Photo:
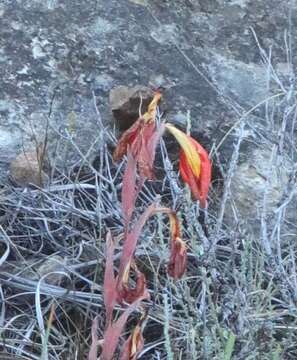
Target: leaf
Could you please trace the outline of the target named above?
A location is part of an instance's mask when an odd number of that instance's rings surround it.
[[[104,279],[104,301],[106,312],[106,321],[107,327],[111,323],[113,310],[116,303],[117,297],[117,291],[116,287],[117,283],[114,274],[114,266],[113,262],[114,248],[114,243],[110,231],[108,231],[106,239],[106,261]]]
[[[166,214],[169,216],[170,224],[171,243],[170,256],[169,262],[167,267],[167,271],[169,275],[175,279],[181,278],[184,273],[186,269],[187,259],[187,248],[185,242],[181,238],[181,233],[179,221],[177,216],[175,212],[169,208],[157,208],[155,212],[161,212]]]
[[[170,231],[172,240],[176,239],[177,238],[181,237],[181,234],[179,222],[177,216],[175,212],[171,210],[169,214],[170,224]]]
[[[119,280],[117,281],[122,281],[123,276],[125,275],[125,271],[127,271],[127,266],[130,265],[134,254],[137,242],[141,234],[142,229],[149,217],[153,214],[157,207],[156,202],[150,205],[140,217],[132,229],[129,233],[128,232],[124,241],[119,270]]]
[[[100,359],[103,360],[112,360],[118,344],[121,335],[128,319],[130,315],[139,305],[142,299],[139,299],[127,307],[116,322],[110,323],[106,330],[104,334],[104,338],[103,342],[102,351]]]
[[[149,156],[148,161],[148,165],[152,170],[153,168],[154,160],[155,160],[156,150],[161,138],[163,135],[165,128],[165,124],[163,123],[161,123],[159,127],[156,129],[155,130],[151,137],[148,140],[147,145],[147,149]],[[152,171],[153,174],[153,169]]]
[[[122,206],[124,219],[125,223],[125,227],[127,228],[133,212],[134,211],[135,203],[137,197],[136,182],[136,161],[131,152],[132,151],[128,151],[128,158],[126,167],[123,178],[122,193]]]
[[[97,334],[98,328],[98,318],[97,316],[93,319],[91,333],[92,340],[89,353],[88,356],[88,360],[97,360],[97,350],[99,342]]]
[[[223,359],[225,360],[229,360],[231,359],[234,348],[236,337],[231,331],[229,334],[229,336],[224,350],[224,354]]]
[[[142,126],[142,120],[138,119],[132,126],[123,133],[119,140],[115,150],[113,154],[113,160],[116,161],[120,160],[127,153],[128,147],[128,146],[132,146],[139,133],[140,129]]]
[[[137,162],[140,175],[143,178],[154,179],[153,166],[157,144],[164,131],[164,125],[160,126],[158,130],[157,130],[155,121],[158,103],[161,98],[161,92],[156,92],[153,99],[148,107],[148,111],[137,120],[129,129],[124,132],[119,141],[113,155],[114,161],[121,159],[127,152],[130,145],[131,151]]]
[[[151,153],[148,147],[150,140],[153,136],[156,131],[156,126],[153,122],[151,123],[144,123],[141,131],[139,135],[139,147],[137,150],[135,145],[133,148],[133,153],[136,155],[138,166],[140,177],[152,179],[154,178],[153,166],[154,158],[154,153]]]

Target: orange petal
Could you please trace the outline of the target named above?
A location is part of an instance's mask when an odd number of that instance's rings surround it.
[[[149,104],[147,112],[141,117],[146,121],[144,122],[155,122],[156,115],[158,103],[160,100],[162,96],[160,92],[155,92],[154,97],[150,104]]]
[[[169,215],[170,223],[170,230],[172,239],[175,239],[181,236],[180,233],[180,227],[178,219],[176,213],[173,211],[171,211]]]
[[[201,168],[200,176],[197,178],[193,173],[187,157],[184,151],[182,149],[180,156],[180,173],[183,180],[185,182],[188,184],[191,190],[192,194],[195,199],[200,201],[201,207],[205,207],[211,180],[211,163],[209,159],[208,155],[206,151],[197,141],[190,137],[190,140],[198,153],[200,158]]]
[[[176,139],[180,145],[185,155],[187,163],[188,163],[191,170],[195,177],[198,178],[200,174],[201,168],[201,163],[200,159],[199,154],[195,146],[191,140],[192,138],[183,132],[172,125],[170,124],[166,124],[166,127],[170,132]]]

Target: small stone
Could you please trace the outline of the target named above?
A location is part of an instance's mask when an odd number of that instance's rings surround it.
[[[20,153],[11,163],[10,166],[10,175],[13,181],[18,185],[22,187],[26,187],[30,185],[43,186],[47,181],[48,177],[45,171],[47,164],[47,160],[39,159],[38,153],[36,150]]]
[[[115,88],[110,91],[110,102],[113,115],[116,121],[117,127],[122,131],[128,129],[138,118],[140,113],[145,113],[150,102],[152,101],[154,93],[150,88],[143,86],[138,85],[131,88],[124,86],[119,86]]]
[[[59,285],[66,277],[67,272],[65,269],[65,261],[61,256],[57,255],[50,257],[34,268],[34,269],[37,274],[39,278],[44,277],[45,277],[45,282],[52,285]]]

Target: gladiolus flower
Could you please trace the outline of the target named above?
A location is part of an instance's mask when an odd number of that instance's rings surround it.
[[[169,262],[167,267],[167,271],[169,275],[175,279],[175,280],[181,278],[184,273],[186,269],[187,259],[187,247],[185,243],[181,238],[181,234],[180,225],[178,218],[175,212],[169,208],[157,208],[156,212],[167,214],[169,216],[170,224],[171,245]]]
[[[176,139],[181,147],[179,170],[183,181],[188,184],[195,200],[199,200],[201,207],[205,207],[211,179],[211,163],[205,149],[194,139],[190,136],[184,133],[170,124],[166,124],[166,127]]]
[[[127,130],[123,133],[118,143],[113,155],[114,162],[120,160],[127,152],[129,147],[133,156],[136,159],[139,171],[141,176],[147,178],[152,179],[154,178],[153,165],[157,145],[164,130],[164,126],[162,123],[157,129],[155,120],[156,116],[157,106],[161,96],[160,92],[156,92],[152,101],[148,107],[148,111],[143,115]]]

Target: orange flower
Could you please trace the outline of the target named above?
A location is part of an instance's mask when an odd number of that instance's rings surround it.
[[[156,148],[160,138],[164,130],[164,125],[160,125],[158,129],[155,122],[157,107],[159,101],[162,93],[156,92],[152,101],[148,107],[148,111],[143,115],[127,130],[123,133],[118,143],[113,155],[114,162],[120,160],[127,152],[130,146],[132,154],[135,159],[136,159],[139,171],[141,176],[151,179],[154,179],[153,166]]]
[[[205,149],[194,139],[190,136],[184,133],[170,124],[166,124],[166,127],[176,139],[182,148],[180,156],[180,163],[179,167],[181,176],[184,182],[188,184],[191,190],[193,197],[200,202],[201,207],[206,207],[207,202],[206,202],[211,179],[211,163]]]

